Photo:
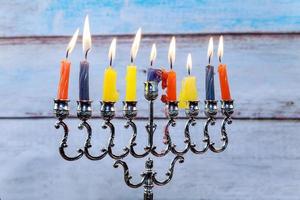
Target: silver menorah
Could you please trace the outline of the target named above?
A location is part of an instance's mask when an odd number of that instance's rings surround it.
[[[209,126],[215,125],[216,117],[218,110],[217,101],[213,100],[206,100],[204,111],[207,119],[204,125],[203,134],[203,140],[204,145],[200,148],[192,142],[190,135],[190,127],[196,125],[199,112],[198,101],[194,101],[188,102],[188,108],[184,109],[188,119],[185,125],[184,131],[185,141],[184,139],[185,147],[181,150],[177,149],[176,145],[172,141],[169,132],[169,126],[175,127],[178,114],[178,102],[168,102],[166,105],[166,113],[168,120],[164,130],[164,139],[165,149],[158,151],[156,146],[153,143],[154,134],[157,127],[154,121],[154,109],[153,104],[158,96],[158,82],[144,82],[144,96],[149,102],[149,117],[148,122],[145,127],[148,134],[148,143],[141,154],[134,149],[137,145],[136,141],[137,133],[137,128],[134,120],[137,115],[137,102],[123,102],[123,115],[126,120],[125,128],[132,128],[132,136],[128,146],[124,147],[123,151],[119,156],[113,152],[115,133],[115,128],[112,122],[115,115],[114,102],[101,102],[101,116],[104,121],[102,128],[110,130],[110,137],[107,147],[100,150],[100,155],[92,155],[89,150],[92,146],[91,142],[92,136],[92,129],[88,122],[92,115],[91,101],[78,101],[77,115],[81,122],[78,127],[81,130],[85,128],[87,132],[87,138],[85,142],[84,149],[77,149],[77,156],[70,156],[66,154],[65,150],[68,146],[67,142],[68,140],[69,130],[67,125],[64,121],[69,115],[68,100],[54,100],[54,113],[58,121],[55,125],[55,129],[64,128],[64,135],[59,150],[61,157],[68,161],[74,161],[79,159],[84,155],[91,160],[101,160],[107,155],[116,161],[113,166],[117,168],[122,165],[124,172],[124,181],[129,187],[134,188],[144,187],[144,200],[153,200],[153,189],[154,185],[161,186],[165,185],[171,181],[173,175],[176,162],[183,163],[184,159],[183,155],[190,151],[195,154],[202,154],[209,150],[215,153],[219,153],[224,151],[228,144],[228,138],[226,128],[226,124],[232,124],[231,116],[234,110],[233,100],[225,101],[221,101],[221,111],[224,117],[221,126],[221,141],[222,143],[220,147],[216,147],[215,143],[210,140],[209,131]],[[166,174],[165,180],[159,180],[156,176],[157,173],[153,170],[153,160],[149,157],[145,163],[145,171],[141,174],[142,180],[137,183],[133,183],[127,163],[121,160],[129,155],[129,154],[136,158],[143,158],[151,154],[157,157],[163,157],[170,152],[175,155]]]

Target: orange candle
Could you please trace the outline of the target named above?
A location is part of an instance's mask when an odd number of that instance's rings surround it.
[[[220,63],[218,67],[219,79],[220,81],[221,95],[222,100],[231,100],[231,98],[229,86],[227,74],[227,69],[226,64],[224,64]]]
[[[68,98],[68,91],[69,81],[70,69],[71,63],[67,60],[66,59],[61,61],[60,78],[58,90],[58,93],[57,98],[63,100],[67,100]]]
[[[231,100],[231,98],[229,86],[227,74],[227,69],[226,64],[223,64],[221,63],[223,55],[223,36],[220,36],[219,42],[218,53],[219,61],[220,63],[218,67],[219,78],[221,91],[221,96],[222,100]]]
[[[66,59],[62,60],[61,63],[60,74],[60,78],[58,90],[57,99],[63,100],[67,100],[68,98],[68,91],[69,83],[70,69],[71,63],[68,59],[69,54],[73,51],[74,48],[77,41],[77,38],[79,33],[79,29],[77,29],[73,35],[67,47],[66,52]]]

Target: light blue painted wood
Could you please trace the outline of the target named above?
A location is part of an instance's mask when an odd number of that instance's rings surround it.
[[[233,97],[236,101],[235,117],[277,117],[281,118],[300,117],[300,90],[299,86],[300,68],[300,39],[299,35],[287,36],[225,36],[224,62],[228,65],[228,74]],[[26,39],[8,39],[0,40],[0,89],[0,96],[5,97],[1,99],[0,110],[0,116],[53,116],[52,111],[53,104],[52,99],[56,97],[60,69],[59,65],[65,54],[65,49],[69,39],[55,38],[30,38]],[[188,52],[192,54],[193,62],[192,74],[196,75],[201,106],[203,110],[205,68],[207,64],[206,53],[209,36],[188,37],[177,37],[177,46],[176,61],[174,67],[178,75],[178,93],[181,81],[186,74],[186,61]],[[147,116],[148,105],[143,94],[143,83],[146,79],[145,71],[149,65],[149,56],[152,43],[157,42],[158,54],[155,64],[158,67],[164,66],[168,69],[167,54],[170,37],[152,37],[143,38],[136,61],[138,68],[138,102],[139,116]],[[106,38],[98,37],[93,39],[93,47],[89,55],[90,67],[90,93],[94,108],[94,115],[99,117],[99,101],[102,96],[102,83],[104,70],[108,63],[107,53],[111,41],[110,37]],[[120,100],[116,105],[118,116],[122,114],[122,101],[125,95],[125,80],[126,67],[130,61],[130,52],[132,37],[126,37],[118,40],[116,58],[114,65],[118,72],[117,88],[120,93]],[[78,97],[78,85],[79,63],[83,57],[81,43],[79,42],[70,57],[72,64],[70,83],[71,114],[76,115],[76,101]],[[158,99],[156,103],[156,116],[164,116],[163,103]],[[216,98],[220,98],[218,75],[216,74],[215,80]],[[218,64],[215,53],[213,60],[214,66]],[[215,43],[219,40],[215,36]],[[8,110],[6,105],[11,105]]]
[[[30,1],[24,0],[14,0],[10,1],[1,1],[0,11],[1,15],[0,20],[0,36],[31,35],[69,35],[78,27],[82,28],[83,21],[86,14],[90,14],[91,26],[91,30],[93,34],[110,34],[133,33],[141,26],[145,32],[158,33],[175,33],[182,32],[186,33],[197,32],[219,32],[276,31],[300,31],[300,2],[296,0],[277,1],[263,0],[191,0],[183,1],[179,0],[169,1],[153,1],[149,0],[141,1],[133,1],[127,0],[111,1],[107,0],[103,1],[95,0],[84,1],[76,0],[48,0],[44,1],[34,0]]]

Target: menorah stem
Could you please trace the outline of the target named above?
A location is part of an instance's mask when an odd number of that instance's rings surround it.
[[[153,160],[149,158],[148,159],[145,164],[145,170],[143,174],[144,178],[144,200],[153,200],[153,192],[152,188],[154,187],[153,177],[154,173],[153,168]]]
[[[154,103],[152,99],[149,104],[150,111],[149,112],[149,130],[148,145],[150,148],[151,149],[153,145],[153,135],[155,127],[153,126],[155,126],[154,123],[154,105],[153,105]]]

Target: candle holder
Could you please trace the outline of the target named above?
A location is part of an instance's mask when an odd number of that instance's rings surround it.
[[[86,121],[91,118],[92,114],[92,106],[91,108],[92,101],[88,100],[81,100],[77,101],[77,116],[80,120],[85,121]]]
[[[68,107],[69,100],[63,100],[55,99],[54,102],[54,113],[56,117],[60,121],[64,120],[65,119],[69,116],[69,105]]]
[[[146,99],[146,100],[151,101],[156,99],[158,95],[158,82],[154,81],[148,81],[144,83],[144,95]]]
[[[87,122],[92,116],[91,101],[78,101],[77,115],[81,122],[79,126],[80,129],[86,128],[88,136],[86,140],[84,150],[79,149],[77,156],[67,156],[64,151],[67,147],[68,127],[64,121],[69,116],[68,100],[54,100],[54,113],[58,121],[55,126],[57,129],[63,126],[64,132],[64,137],[60,146],[59,151],[62,157],[70,162],[78,159],[85,155],[86,158],[96,161],[108,156],[115,160],[114,167],[122,166],[124,171],[124,180],[127,185],[132,188],[144,187],[144,200],[153,200],[153,187],[165,185],[170,182],[173,176],[176,162],[182,163],[184,160],[184,155],[190,151],[195,154],[202,154],[210,150],[215,153],[219,153],[225,150],[228,144],[228,139],[226,125],[232,123],[231,116],[234,110],[233,100],[227,101],[221,101],[221,112],[224,117],[221,126],[221,138],[222,144],[220,148],[215,147],[214,143],[210,141],[209,130],[209,126],[215,125],[216,117],[218,110],[217,101],[205,101],[205,105],[204,112],[207,118],[205,122],[203,131],[201,135],[204,146],[198,147],[192,141],[190,135],[191,128],[197,124],[200,111],[198,101],[192,101],[188,102],[188,106],[185,111],[187,119],[183,133],[185,138],[184,141],[185,145],[184,149],[178,150],[176,144],[171,140],[172,136],[170,132],[170,127],[176,127],[178,112],[178,101],[168,102],[165,107],[165,113],[168,120],[164,128],[163,141],[165,148],[159,151],[153,142],[154,134],[157,128],[154,116],[154,102],[158,96],[158,83],[152,81],[145,82],[144,95],[149,104],[149,114],[148,121],[144,128],[148,135],[147,140],[147,145],[142,149],[137,150],[136,138],[138,133],[137,127],[135,123],[135,119],[137,115],[137,102],[123,102],[123,116],[126,121],[125,128],[129,128],[132,132],[131,138],[128,145],[123,148],[123,152],[119,154],[114,153],[114,148],[115,128],[112,122],[115,115],[115,109],[114,102],[101,102],[101,107],[100,111],[103,122],[102,128],[109,130],[110,136],[107,146],[101,149],[99,155],[91,155],[89,150],[92,146],[91,140],[92,138],[92,128]],[[136,158],[143,158],[151,155],[157,157],[163,157],[168,154],[174,154],[174,158],[171,163],[169,170],[167,171],[165,180],[159,180],[155,177],[157,173],[153,170],[153,161],[150,157],[146,160],[144,172],[142,174],[142,180],[136,184],[132,182],[127,163],[121,159],[130,155]]]
[[[115,114],[114,102],[100,102],[101,106],[100,110],[102,118],[108,121],[109,121],[114,118]]]

